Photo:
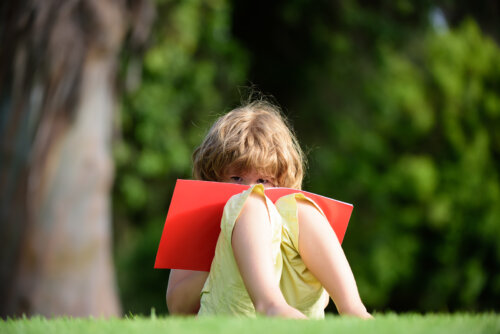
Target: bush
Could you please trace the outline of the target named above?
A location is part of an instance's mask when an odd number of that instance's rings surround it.
[[[114,220],[118,281],[123,304],[124,312],[148,314],[152,306],[160,312],[166,312],[165,293],[168,276],[168,270],[153,270],[154,261],[170,199],[176,178],[191,178],[191,152],[200,141],[214,117],[237,99],[237,87],[243,80],[246,69],[245,55],[233,39],[229,30],[229,6],[225,0],[207,1],[157,1],[157,17],[152,46],[146,53],[143,64],[142,82],[138,91],[128,94],[123,100],[121,114],[121,125],[123,140],[115,144],[115,159],[117,170],[114,191]]]
[[[494,309],[500,296],[500,273],[495,268],[500,267],[500,205],[500,50],[494,42],[484,37],[474,22],[467,21],[457,30],[440,33],[431,30],[424,36],[409,43],[405,49],[395,50],[387,46],[379,47],[377,69],[361,76],[357,107],[325,112],[327,106],[318,112],[325,118],[321,123],[331,127],[319,147],[312,152],[309,186],[312,190],[355,203],[355,208],[344,246],[355,273],[362,297],[370,308],[382,309],[434,311]]]

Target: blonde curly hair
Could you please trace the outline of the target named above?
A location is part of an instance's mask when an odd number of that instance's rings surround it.
[[[305,166],[305,158],[298,142],[286,119],[282,114],[279,108],[267,101],[259,100],[249,103],[233,110],[216,120],[200,146],[196,148],[193,154],[193,177],[198,180],[215,181],[221,181],[225,179],[230,169],[234,171],[243,172],[254,170],[273,177],[274,186],[301,189]]]

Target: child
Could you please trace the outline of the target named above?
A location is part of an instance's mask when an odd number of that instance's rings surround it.
[[[274,204],[263,194],[266,187],[284,187],[300,189],[304,170],[303,154],[294,135],[276,107],[265,101],[256,101],[231,111],[218,119],[212,127],[201,145],[195,150],[193,172],[195,178],[201,180],[227,182],[251,185],[249,189],[232,197],[226,204],[221,222],[221,230],[210,272],[204,272],[172,269],[167,290],[167,303],[171,314],[229,314],[253,316],[258,313],[270,316],[278,316],[294,318],[322,318],[330,296],[335,303],[340,314],[351,315],[366,318],[371,317],[361,301],[353,275],[335,233],[317,205],[300,193],[284,196]]]

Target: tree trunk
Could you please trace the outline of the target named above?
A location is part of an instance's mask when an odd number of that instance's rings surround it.
[[[111,228],[110,193],[113,177],[111,150],[113,115],[116,103],[115,88],[119,55],[132,17],[127,6],[132,3],[141,10],[138,15],[152,22],[151,7],[146,1],[94,0],[47,0],[40,2],[20,1],[2,5],[2,22],[6,22],[0,33],[1,50],[0,55],[0,134],[2,141],[0,177],[0,295],[2,316],[21,314],[88,316],[118,316],[121,312],[118,299],[111,250]]]

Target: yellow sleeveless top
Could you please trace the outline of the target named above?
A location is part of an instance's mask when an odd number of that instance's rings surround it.
[[[265,199],[269,213],[272,229],[272,253],[275,277],[288,304],[300,311],[310,318],[324,318],[324,309],[328,301],[328,295],[320,283],[305,266],[298,252],[298,242],[299,228],[297,216],[297,198],[308,200],[315,205],[320,212],[323,212],[312,200],[299,193],[287,195],[279,199],[275,204],[265,196],[263,185],[257,184],[245,191],[230,198],[225,206],[221,222],[221,231],[217,243],[214,257],[209,274],[201,293],[201,306],[198,315],[211,315],[220,314],[252,317],[257,314],[243,282],[233,254],[231,239],[235,222],[239,215],[247,198],[252,192],[262,195]]]

